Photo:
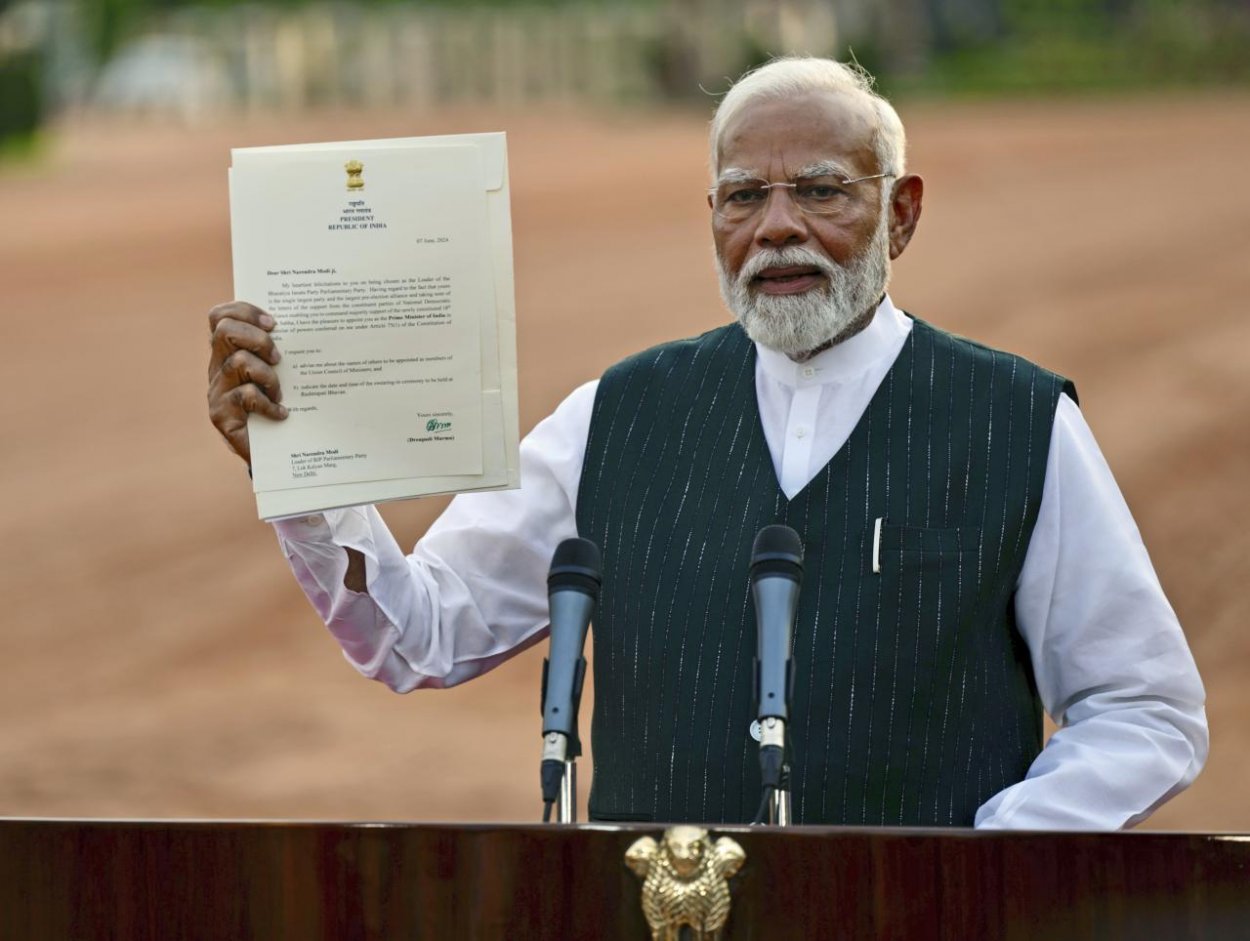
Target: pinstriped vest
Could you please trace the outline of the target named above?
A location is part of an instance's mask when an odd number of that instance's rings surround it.
[[[758,747],[750,735],[755,624],[747,577],[750,545],[761,526],[785,522],[803,537],[806,569],[794,634],[796,686],[790,725],[793,815],[799,823],[886,825],[971,825],[978,805],[1022,777],[1041,748],[1041,712],[1027,650],[1015,629],[1012,597],[1040,503],[1055,405],[1070,383],[1017,357],[994,351],[918,322],[846,444],[792,501],[780,491],[758,413],[754,382],[755,348],[736,324],[640,353],[607,370],[597,391],[577,507],[578,532],[603,548],[604,583],[593,631],[595,690],[592,730],[594,776],[589,809],[593,819],[722,822],[749,821],[760,799]],[[871,570],[875,519],[882,518],[879,574]]]

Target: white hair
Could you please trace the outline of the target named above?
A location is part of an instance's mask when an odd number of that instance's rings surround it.
[[[725,127],[749,103],[761,100],[773,100],[806,93],[824,91],[842,92],[858,96],[867,103],[876,120],[872,145],[879,162],[879,172],[902,176],[906,171],[906,143],[903,125],[893,106],[874,90],[874,78],[859,65],[847,65],[827,58],[791,56],[775,59],[745,74],[735,82],[720,102],[712,119],[710,134],[711,166],[713,178],[719,173],[719,150]]]

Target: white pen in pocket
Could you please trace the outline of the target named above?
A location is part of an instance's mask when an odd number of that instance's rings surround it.
[[[882,529],[884,518],[879,516],[875,521],[874,526],[872,553],[872,570],[874,574],[880,574],[881,570],[880,556],[881,538]]]

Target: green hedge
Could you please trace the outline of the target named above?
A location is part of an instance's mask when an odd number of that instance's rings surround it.
[[[36,49],[0,54],[0,146],[5,146],[31,137],[40,124],[44,113],[44,103],[42,90],[43,59]]]

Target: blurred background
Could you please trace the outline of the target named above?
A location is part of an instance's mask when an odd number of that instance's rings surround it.
[[[931,322],[1030,357],[1076,380],[1085,411],[1130,503],[1207,682],[1213,751],[1204,776],[1146,826],[1250,831],[1243,791],[1250,778],[1250,608],[1245,591],[1250,575],[1250,367],[1250,195],[1250,2],[1242,0],[642,0],[638,2],[237,3],[224,0],[0,0],[0,301],[3,305],[0,572],[0,815],[536,820],[541,647],[462,688],[399,697],[353,673],[293,582],[270,529],[257,521],[246,474],[209,427],[204,403],[208,307],[232,296],[225,172],[231,146],[491,130],[509,132],[515,230],[522,426],[526,431],[574,387],[639,347],[720,324],[706,208],[706,120],[731,78],[776,53],[854,56],[895,100],[909,131],[912,168],[927,178],[925,212],[917,237],[895,268],[895,302]],[[431,500],[389,505],[384,512],[404,546],[416,540],[443,504]]]

